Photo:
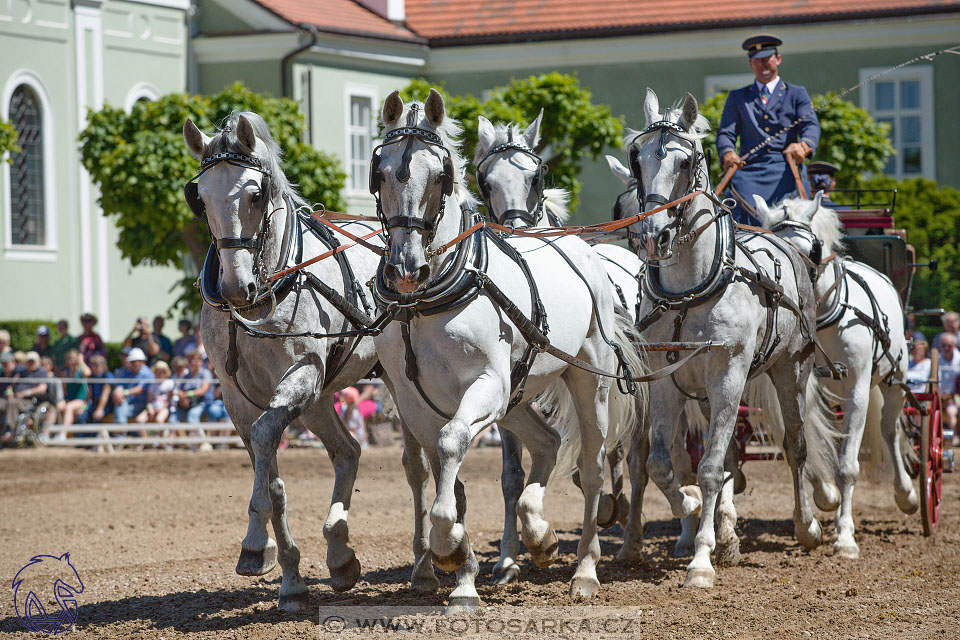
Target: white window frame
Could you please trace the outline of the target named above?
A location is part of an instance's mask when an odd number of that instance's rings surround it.
[[[748,73],[707,75],[704,79],[704,97],[707,101],[722,91],[729,91],[741,88],[750,84],[755,81],[755,77],[752,73]]]
[[[45,245],[18,245],[12,243],[12,205],[10,195],[11,182],[10,167],[4,156],[0,169],[4,187],[0,196],[3,202],[3,256],[6,260],[29,262],[55,262],[57,258],[57,199],[55,167],[56,163],[54,118],[51,100],[48,93],[39,77],[29,70],[19,70],[11,75],[5,85],[0,106],[0,116],[5,122],[10,120],[9,108],[12,96],[17,87],[24,85],[30,88],[38,99],[41,111],[44,163],[44,215]]]
[[[903,175],[902,162],[897,158],[895,173],[889,177],[901,179],[917,176],[936,180],[934,100],[933,81],[933,69],[929,64],[920,66],[912,66],[888,73],[877,80],[918,80],[920,87],[920,109],[921,137],[920,141],[922,170],[920,174]],[[873,85],[869,84],[860,90],[860,106],[874,117],[878,117],[875,109]],[[884,70],[882,67],[860,68],[859,77],[861,82]],[[897,136],[901,133],[903,127],[897,126]],[[899,108],[890,113],[900,116]],[[900,152],[896,139],[892,145]]]
[[[161,94],[157,88],[149,83],[143,82],[132,87],[125,98],[124,109],[129,114],[137,102],[142,99],[146,99],[150,101],[155,101],[159,99]]]
[[[378,142],[376,135],[377,131],[375,127],[377,122],[376,111],[379,104],[378,91],[374,85],[346,84],[344,94],[344,111],[345,151],[344,155],[348,175],[346,189],[347,193],[353,197],[366,197],[372,199],[373,197],[363,185],[366,185],[365,174],[359,181],[361,185],[361,189],[354,189],[352,175],[355,158],[353,158],[352,138],[353,130],[351,123],[352,110],[351,105],[353,97],[365,98],[369,99],[371,104],[370,123],[370,129],[371,149],[377,146]],[[369,162],[370,158],[365,158],[365,167]]]

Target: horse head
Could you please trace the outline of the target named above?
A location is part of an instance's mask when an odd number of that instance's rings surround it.
[[[769,206],[760,196],[754,195],[756,209],[764,226],[792,244],[815,265],[820,266],[824,253],[842,250],[842,224],[834,210],[822,205],[823,192],[819,191],[811,200],[800,198],[787,199],[775,206]]]
[[[478,141],[474,161],[477,171],[477,184],[489,214],[497,223],[512,227],[537,224],[540,220],[546,198],[544,181],[547,167],[535,150],[538,144],[543,108],[536,119],[524,129],[513,123],[495,126],[483,116],[478,117]]]
[[[409,293],[424,289],[438,263],[438,256],[431,251],[431,245],[448,206],[447,197],[453,195],[457,176],[462,172],[462,162],[451,139],[460,133],[458,122],[446,116],[443,98],[432,88],[425,103],[414,102],[406,106],[396,91],[385,99],[381,115],[385,126],[383,142],[374,152],[370,169],[370,191],[377,197],[379,210],[388,234],[388,252],[384,267],[384,280],[400,293]]]
[[[618,158],[607,154],[605,157],[612,174],[622,182],[626,188],[615,199],[612,212],[612,220],[618,220],[628,218],[638,214],[640,210],[639,202],[637,196],[637,182],[631,175],[629,169],[622,164]]]
[[[646,123],[642,132],[629,132],[624,141],[628,152],[630,173],[637,182],[637,197],[640,210],[646,212],[672,202],[693,191],[704,186],[704,156],[700,140],[705,136],[708,125],[701,115],[695,98],[687,92],[680,109],[668,109],[661,114],[656,94],[648,87],[644,107]],[[631,226],[631,237],[639,240],[639,249],[649,261],[664,261],[672,256],[682,231],[698,213],[691,207],[683,205],[672,207],[652,215]]]
[[[278,230],[271,227],[274,212],[284,207],[283,194],[290,189],[280,165],[281,152],[263,118],[252,112],[235,113],[229,116],[223,128],[212,138],[201,132],[191,119],[186,119],[183,128],[183,136],[191,155],[201,162],[199,174],[184,187],[185,198],[195,214],[206,221],[219,254],[222,269],[221,282],[222,295],[230,304],[238,308],[246,307],[257,301],[267,288],[267,261],[279,252]],[[297,204],[302,202],[298,196],[292,195]]]

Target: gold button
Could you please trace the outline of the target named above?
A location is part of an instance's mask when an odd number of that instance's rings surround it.
[[[769,130],[769,127],[764,127],[764,130],[768,132],[769,132],[770,128]]]
[[[765,114],[764,116],[763,116],[765,120],[769,118],[769,116]]]

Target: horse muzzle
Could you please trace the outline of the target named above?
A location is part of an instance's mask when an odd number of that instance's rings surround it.
[[[397,265],[388,262],[384,268],[384,278],[394,289],[400,293],[413,293],[424,288],[429,279],[430,273],[430,266],[425,263],[409,269],[402,264]]]

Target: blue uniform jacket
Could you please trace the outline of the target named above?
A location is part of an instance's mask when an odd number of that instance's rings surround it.
[[[753,194],[761,195],[770,205],[796,193],[796,183],[782,153],[790,143],[804,141],[815,153],[820,137],[820,125],[808,93],[803,86],[788,84],[781,79],[766,106],[762,102],[756,82],[731,92],[727,98],[716,138],[717,150],[720,158],[729,151],[736,149],[737,137],[740,142],[739,152],[741,156],[753,149],[771,135],[776,135],[771,142],[748,158],[747,164],[735,173],[730,185],[730,192],[739,202],[733,213],[738,222],[757,225],[759,221],[754,215]],[[794,120],[802,116],[800,123],[789,129]],[[803,179],[806,183],[806,168],[801,167]]]

